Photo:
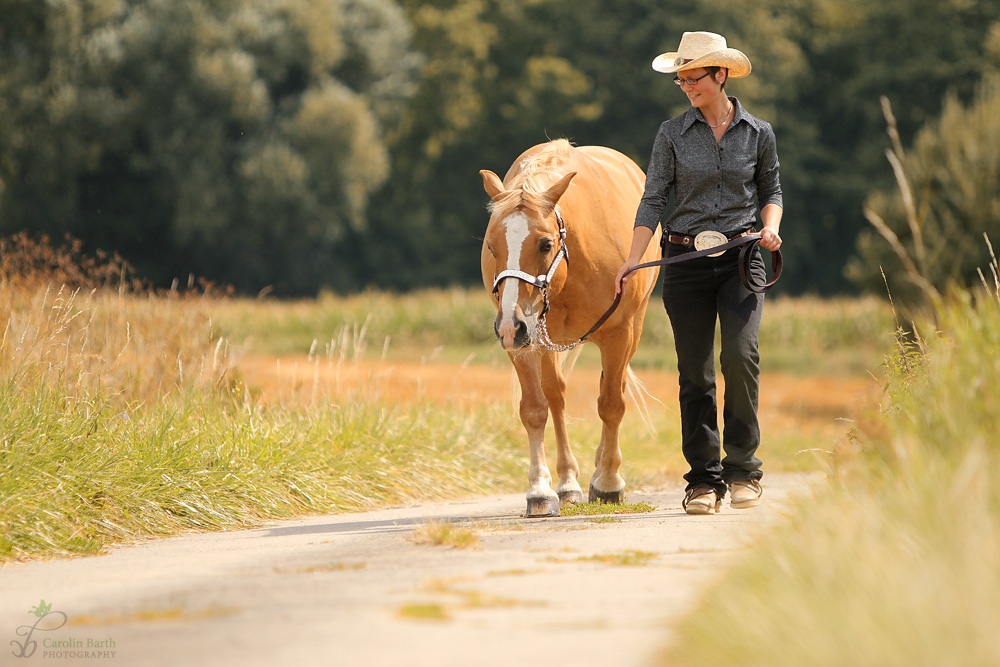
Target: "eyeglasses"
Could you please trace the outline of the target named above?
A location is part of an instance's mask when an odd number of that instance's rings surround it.
[[[684,79],[676,76],[673,80],[675,84],[679,85],[686,84],[692,86],[698,83],[699,80],[709,75],[711,73],[707,72],[706,73],[696,78],[692,79]]]

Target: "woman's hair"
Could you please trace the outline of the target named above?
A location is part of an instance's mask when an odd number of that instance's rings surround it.
[[[717,72],[723,69],[727,70],[726,80],[721,84],[721,88],[724,89],[726,84],[728,81],[728,68],[724,68],[719,66],[709,66],[704,68],[710,75],[713,80],[715,80],[715,76]]]

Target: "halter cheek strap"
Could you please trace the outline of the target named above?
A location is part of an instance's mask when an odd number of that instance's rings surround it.
[[[565,259],[568,266],[568,251],[566,243],[566,230],[563,218],[557,207],[555,213],[559,229],[560,247],[548,270],[545,274],[534,276],[520,270],[508,269],[498,274],[494,280],[493,291],[494,296],[498,295],[500,283],[507,278],[515,278],[536,287],[542,291],[544,303],[542,315],[548,312],[549,306],[547,291],[550,284],[560,263]]]

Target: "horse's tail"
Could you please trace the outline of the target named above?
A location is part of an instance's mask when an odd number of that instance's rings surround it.
[[[649,434],[654,436],[658,434],[653,422],[647,399],[651,399],[662,406],[662,402],[650,393],[644,384],[638,377],[632,369],[631,364],[626,367],[626,391],[627,395],[635,405],[638,413]]]
[[[655,436],[657,433],[647,399],[651,399],[662,406],[662,402],[649,392],[645,385],[638,377],[629,364],[626,368],[626,394],[635,406],[640,417],[649,434]],[[561,364],[565,378],[568,381],[574,367],[584,347],[580,344],[567,354],[562,355]]]
[[[567,354],[560,354],[560,364],[564,377],[568,383],[577,362],[583,350],[584,345],[577,345]]]
[[[629,364],[626,368],[626,394],[636,407],[638,413],[648,433],[654,436],[657,434],[647,399],[651,399],[662,406],[662,402],[649,392],[645,385],[638,377]],[[564,378],[568,383],[577,362],[583,350],[583,345],[578,345],[567,353],[559,352],[561,366]],[[521,397],[520,385],[516,373],[512,367],[512,405],[516,411]]]

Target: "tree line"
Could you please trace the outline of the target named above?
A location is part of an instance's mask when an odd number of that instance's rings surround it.
[[[669,78],[650,69],[651,58],[675,47],[683,30],[715,30],[752,59],[755,73],[726,86],[751,112],[772,122],[777,136],[785,198],[785,274],[780,288],[788,293],[841,293],[872,282],[871,261],[891,262],[866,233],[865,202],[894,219],[893,174],[883,153],[890,143],[878,98],[891,99],[900,136],[909,144],[921,131],[983,147],[990,138],[955,120],[1000,66],[1000,3],[984,0],[901,0],[889,4],[854,0],[719,0],[710,6],[687,0],[318,0],[0,0],[0,234],[27,232],[79,238],[88,249],[117,252],[160,285],[193,273],[252,294],[266,287],[282,295],[477,283],[479,246],[487,215],[478,169],[503,172],[524,148],[556,137],[617,148],[645,168],[657,125],[688,106]],[[989,216],[968,229],[997,229],[997,156],[986,149],[976,165],[993,164],[973,195],[960,186],[970,162],[954,156],[946,163],[953,176],[922,188],[923,202],[945,194],[949,211],[966,203]],[[948,277],[968,276],[969,268],[952,264]]]

